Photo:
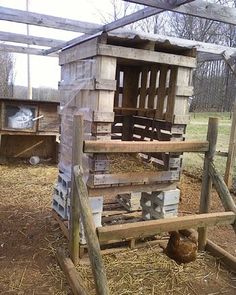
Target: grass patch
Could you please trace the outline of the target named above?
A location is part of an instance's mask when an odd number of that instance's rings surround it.
[[[231,125],[230,113],[194,113],[196,114],[191,113],[191,119],[190,123],[187,128],[186,137],[187,140],[205,140],[207,135],[207,129],[208,121],[209,117],[219,117],[219,127],[217,145],[217,151],[227,152],[228,150],[229,141]],[[183,168],[188,171],[195,174],[197,170],[201,173],[203,165],[203,159],[204,155],[193,153],[185,153],[184,155]],[[220,171],[222,175],[224,174],[226,162],[226,157],[215,156],[215,162],[216,166]],[[236,175],[236,169],[233,174]]]

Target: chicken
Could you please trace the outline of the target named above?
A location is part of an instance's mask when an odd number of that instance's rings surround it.
[[[174,260],[179,264],[184,263],[188,263],[192,261],[196,260],[197,254],[197,242],[193,240],[191,241],[187,238],[181,239],[180,236],[179,232],[175,231],[171,231],[173,232],[170,232],[170,237],[167,246],[164,250],[164,253],[169,257]]]

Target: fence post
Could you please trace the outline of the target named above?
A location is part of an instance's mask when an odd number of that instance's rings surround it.
[[[79,203],[81,218],[83,225],[87,246],[89,256],[95,283],[96,293],[99,295],[108,295],[109,293],[108,285],[106,275],[105,269],[103,261],[101,254],[99,241],[97,235],[92,213],[91,208],[89,202],[87,187],[83,179],[82,175],[81,166],[75,166],[74,171],[76,187],[79,194]]]
[[[207,139],[209,143],[209,149],[205,154],[204,164],[203,168],[202,185],[201,191],[200,204],[199,213],[205,213],[209,212],[210,204],[210,194],[212,186],[212,182],[209,173],[209,165],[213,160],[215,154],[216,148],[217,139],[218,131],[218,118],[209,118],[208,125]],[[207,229],[206,227],[202,227],[198,229],[199,238],[198,236],[198,249],[202,251],[205,249],[206,242],[207,238]]]
[[[79,262],[80,238],[79,229],[80,225],[79,222],[80,218],[79,207],[79,201],[78,190],[77,192],[73,168],[77,165],[82,165],[83,143],[83,115],[74,115],[73,120],[73,128],[72,151],[72,160],[71,183],[71,191],[70,218],[69,241],[69,247],[70,255],[72,260],[75,265]]]
[[[226,184],[228,188],[231,188],[232,184],[233,174],[233,170],[235,161],[236,153],[236,103],[235,103],[233,108],[233,112],[230,137],[229,143],[227,160],[226,165],[225,174],[224,179]]]

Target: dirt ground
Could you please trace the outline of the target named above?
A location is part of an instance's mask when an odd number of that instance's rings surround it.
[[[71,294],[70,290],[65,280],[64,275],[60,270],[54,257],[56,245],[67,244],[58,226],[52,218],[50,213],[51,209],[51,197],[53,188],[57,175],[57,168],[54,166],[30,166],[26,164],[20,165],[0,165],[0,280],[0,294],[36,294],[40,295],[47,294]],[[181,201],[180,210],[186,214],[198,211],[199,198],[201,185],[199,180],[187,176],[183,176],[181,182]],[[209,230],[209,237],[223,248],[236,255],[236,241],[234,233],[227,227],[222,227]],[[226,283],[229,285],[228,289],[222,293],[212,291],[212,286],[209,286],[208,291],[200,293],[194,290],[197,286],[195,285],[192,292],[187,294],[235,294],[236,284],[235,280],[231,276]],[[220,204],[215,193],[212,193],[212,211],[216,211],[221,208]],[[148,294],[142,292],[133,294]],[[149,294],[162,294],[153,292]],[[128,292],[122,294],[132,294]]]

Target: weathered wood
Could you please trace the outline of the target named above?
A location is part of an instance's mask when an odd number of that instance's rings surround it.
[[[92,175],[91,173],[87,183],[89,187],[109,185],[128,184],[143,183],[147,183],[147,184],[155,182],[168,181],[175,181],[179,180],[180,176],[180,172],[178,171],[157,171],[155,172],[141,172],[143,173],[137,172],[122,173],[112,174],[98,174]]]
[[[46,27],[63,30],[72,31],[83,33],[90,33],[91,31],[98,30],[98,31],[103,27],[97,24],[86,22],[69,19],[42,14],[37,13],[33,12],[29,12],[16,9],[8,8],[0,6],[0,19],[3,20],[22,23],[26,24]]]
[[[69,239],[69,232],[68,228],[59,216],[54,210],[50,211],[52,212],[52,217],[56,220],[60,227],[64,235],[67,239],[68,241]]]
[[[147,184],[129,185],[115,186],[103,188],[97,188],[99,187],[93,188],[88,188],[89,193],[89,197],[101,196],[102,194],[104,197],[109,196],[114,196],[120,193],[140,192],[140,191],[144,192],[155,191],[162,191],[174,189],[177,187],[174,183],[159,183],[157,184]]]
[[[46,46],[47,47],[56,46],[64,42],[63,40],[60,40],[49,38],[35,36],[20,34],[13,33],[0,31],[0,40],[3,41],[14,42],[18,43],[22,43],[30,45]]]
[[[118,241],[129,240],[133,238],[140,238],[155,235],[162,232],[173,231],[189,228],[196,228],[208,226],[213,226],[220,225],[231,224],[235,222],[235,216],[234,212],[220,212],[216,213],[211,213],[195,215],[188,216],[176,217],[165,219],[154,220],[115,225],[101,227],[97,228],[98,237],[100,242],[111,241],[115,242]]]
[[[146,107],[145,102],[146,104],[146,97],[147,93],[146,92],[148,91],[146,91],[148,87],[147,83],[149,82],[147,80],[148,76],[148,72],[149,68],[148,67],[144,67],[142,70],[141,75],[141,84],[140,93],[139,106],[140,108],[144,108]],[[133,75],[132,73],[131,78]]]
[[[32,48],[23,46],[19,46],[4,44],[0,44],[0,51],[11,52],[20,53],[36,55],[43,55],[44,52],[43,49]],[[57,54],[53,54],[49,56],[52,57],[58,57],[58,55]]]
[[[236,257],[232,255],[228,252],[223,249],[210,240],[208,239],[205,247],[206,251],[210,252],[210,254],[220,259],[229,269],[230,270],[236,272]]]
[[[75,178],[73,171],[73,167],[76,165],[82,165],[82,156],[83,152],[82,150],[84,126],[83,117],[82,115],[75,115],[73,118],[73,131],[72,154],[72,166],[71,181],[72,185],[71,192],[71,202],[70,211],[71,209],[70,216],[71,216],[70,223],[70,234],[69,247],[71,258],[75,265],[79,263],[79,250],[80,236],[79,231],[80,225],[79,221],[80,217],[79,206],[79,197],[78,192],[76,187]]]
[[[167,78],[168,66],[166,65],[161,65],[160,70],[159,83],[157,97],[157,106],[156,115],[155,117],[159,119],[163,119],[164,109],[164,103],[166,95],[166,82]]]
[[[200,205],[199,212],[201,213],[205,213],[209,212],[210,204],[210,194],[212,186],[212,183],[209,174],[209,168],[210,164],[213,160],[215,154],[216,148],[217,139],[218,131],[218,118],[209,118],[208,127],[207,139],[209,143],[209,149],[205,154],[204,165],[203,169],[202,186],[201,190]],[[198,245],[199,250],[204,250],[206,244],[207,234],[207,228],[199,228],[199,232]]]
[[[135,108],[137,107],[138,87],[140,71],[140,68],[138,67],[124,67],[123,87],[122,104],[122,108],[127,108],[125,109],[131,108]]]
[[[74,295],[88,295],[88,293],[86,290],[83,279],[80,276],[73,263],[69,257],[66,257],[62,249],[57,249],[56,253],[56,257],[59,264],[66,277],[69,284],[71,288]]]
[[[85,140],[84,143],[84,152],[87,153],[133,153],[144,152],[148,153],[153,152],[195,152],[208,151],[209,147],[208,141],[195,141],[173,142],[164,142],[160,141],[144,142],[117,141],[116,140],[96,141],[89,141]]]
[[[225,174],[224,178],[226,185],[227,183],[228,188],[231,188],[232,184],[233,174],[233,169],[235,164],[236,152],[236,102],[234,105],[233,112],[231,128],[230,137],[229,143],[227,160],[226,165]]]
[[[81,168],[78,166],[74,166],[74,174],[77,191],[79,195],[79,203],[81,218],[83,224],[88,250],[90,260],[93,274],[95,283],[95,286],[97,294],[105,295],[109,293],[105,270],[100,250],[100,245],[96,233],[95,225],[93,219],[91,208],[89,203],[88,194],[87,188],[83,180],[81,172]]]
[[[116,57],[135,60],[156,63],[167,64],[175,66],[175,65],[180,66],[192,68],[196,68],[196,59],[192,57],[178,55],[161,52],[158,52],[147,50],[131,48],[128,48],[120,46],[116,46],[104,44],[98,44],[98,55],[100,55]]]
[[[235,213],[236,215],[236,206],[234,201],[224,181],[222,176],[220,174],[216,169],[213,163],[210,163],[209,166],[209,174],[216,190],[222,202],[223,206],[226,211],[231,211]],[[233,228],[236,234],[236,223],[234,223],[233,226]]]
[[[169,89],[167,99],[167,104],[165,118],[167,121],[172,122],[174,117],[174,113],[176,97],[176,86],[177,80],[178,68],[174,67],[171,67],[170,78],[169,85]]]
[[[148,103],[147,107],[151,109],[155,108],[154,107],[154,103],[156,94],[157,86],[156,87],[157,79],[157,75],[159,68],[160,67],[154,66],[151,67],[150,81],[149,92],[148,99]]]
[[[236,25],[236,10],[235,8],[205,1],[199,0],[193,1],[192,3],[186,4],[175,8],[171,8],[166,2],[168,1],[146,0],[127,0],[128,2],[132,2],[148,6],[155,8],[171,10],[179,13],[199,17],[204,18],[221,22]]]

